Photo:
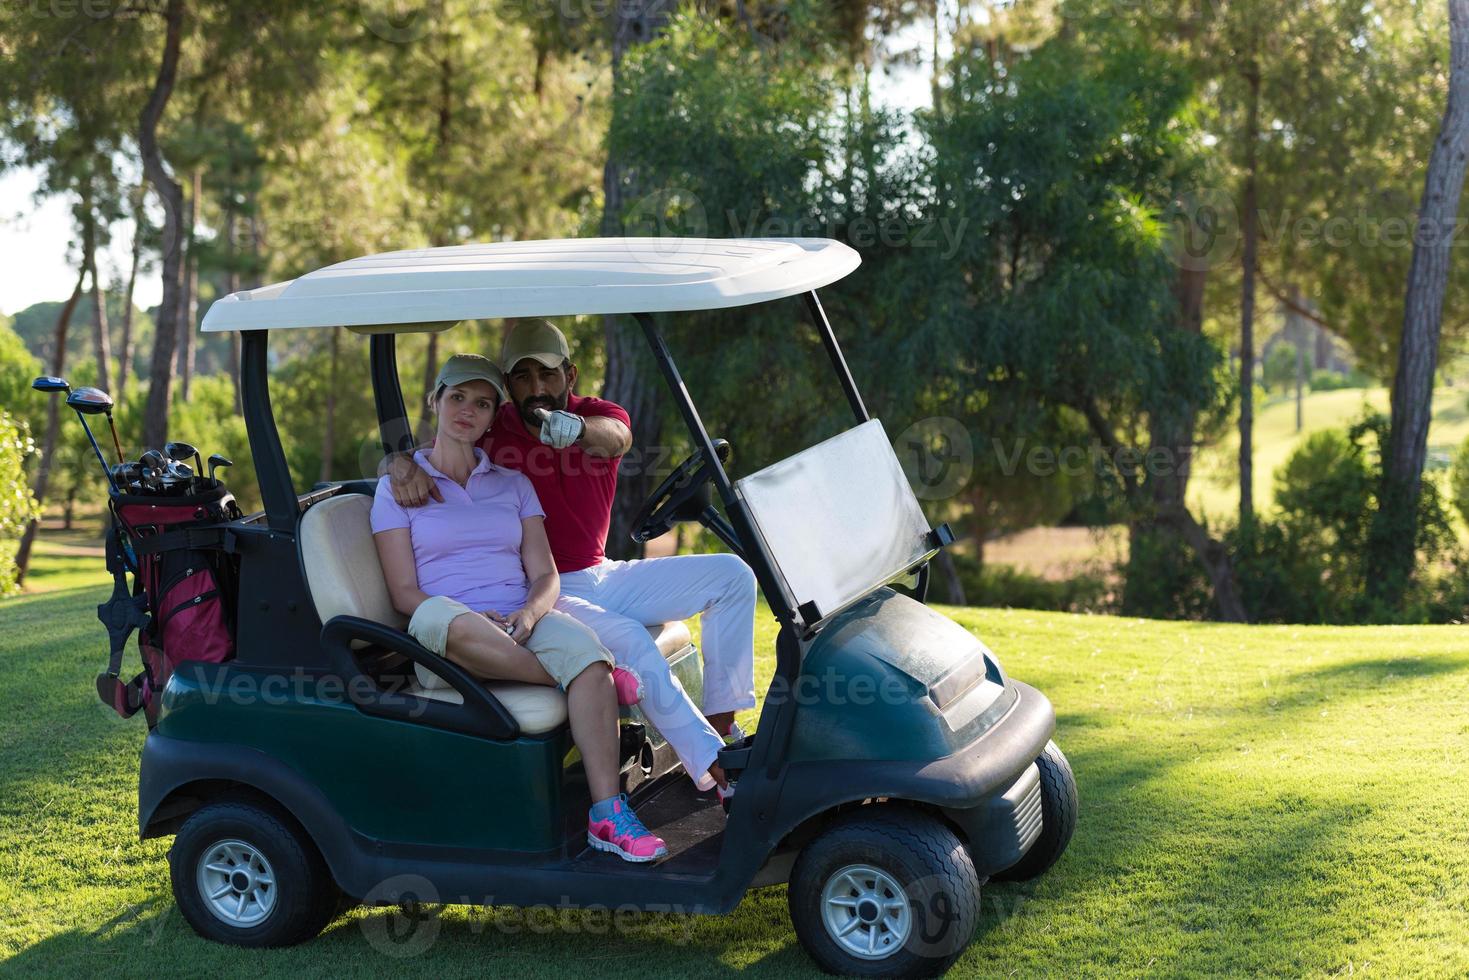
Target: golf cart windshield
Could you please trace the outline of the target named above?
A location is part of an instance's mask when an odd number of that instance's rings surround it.
[[[872,419],[734,483],[803,617],[808,622],[828,615],[913,567],[928,555],[930,528],[879,420]]]

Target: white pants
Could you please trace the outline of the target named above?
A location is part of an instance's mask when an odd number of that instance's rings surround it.
[[[754,707],[753,632],[757,587],[753,573],[740,558],[725,553],[624,561],[605,560],[592,568],[562,574],[559,607],[593,629],[618,662],[634,668],[644,681],[644,697],[639,707],[674,749],[689,774],[702,789],[713,783],[706,773],[724,742],[703,716]],[[701,644],[704,663],[703,708],[696,708],[644,627],[687,618],[701,615]]]

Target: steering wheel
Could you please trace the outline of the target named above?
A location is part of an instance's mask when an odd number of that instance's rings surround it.
[[[681,462],[675,469],[650,495],[635,516],[630,536],[633,541],[643,543],[667,533],[677,522],[696,520],[711,501],[708,490],[713,471],[704,459],[702,450],[697,450]],[[720,462],[726,462],[731,454],[731,446],[725,439],[715,439],[711,441]]]

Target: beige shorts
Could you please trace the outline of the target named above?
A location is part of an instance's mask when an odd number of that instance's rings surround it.
[[[563,690],[588,667],[601,661],[612,667],[614,659],[592,630],[567,614],[552,610],[540,619],[523,645],[534,653],[544,668]],[[448,597],[436,596],[428,599],[419,606],[410,620],[408,631],[422,646],[441,656],[445,655],[450,624],[461,614],[479,615],[463,604]],[[422,667],[416,667],[420,685],[426,689],[450,686]]]

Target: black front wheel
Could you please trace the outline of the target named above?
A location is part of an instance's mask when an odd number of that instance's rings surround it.
[[[342,895],[313,842],[282,815],[252,803],[226,802],[206,805],[189,817],[180,830],[168,855],[174,897],[185,919],[200,936],[222,943],[251,947],[289,946],[314,937],[337,915]]]
[[[865,808],[873,813],[859,811],[821,834],[802,850],[791,875],[788,893],[789,911],[799,940],[818,965],[830,973],[872,977],[920,977],[937,975],[948,969],[968,945],[977,927],[980,909],[980,881],[966,848],[956,835],[941,821],[914,810]]]
[[[1068,846],[1076,825],[1078,809],[1078,795],[1074,776],[1068,761],[1054,741],[1049,741],[1036,763],[1039,772],[1042,816],[1042,827],[1039,835],[1031,847],[1015,865],[993,876],[995,881],[1024,881],[1036,878],[1054,865]]]

